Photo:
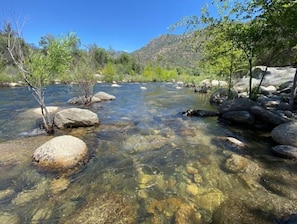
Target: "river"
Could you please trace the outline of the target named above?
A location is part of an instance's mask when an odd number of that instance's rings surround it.
[[[0,152],[3,156],[0,160],[0,222],[19,223],[271,223],[277,219],[281,224],[281,218],[297,212],[297,193],[295,189],[297,182],[296,162],[277,157],[270,152],[270,147],[274,144],[268,134],[245,129],[230,127],[219,123],[216,117],[204,118],[182,116],[182,111],[189,109],[216,110],[208,103],[209,96],[196,94],[189,88],[178,89],[175,83],[134,83],[113,87],[107,84],[96,84],[94,92],[103,91],[116,96],[115,100],[97,103],[87,108],[98,114],[100,126],[90,128],[80,128],[55,132],[55,136],[69,134],[79,137],[87,143],[89,151],[89,161],[81,167],[66,173],[48,173],[37,169],[31,162],[31,157],[35,149],[54,136],[30,136],[31,132],[40,125],[40,117],[31,111],[38,106],[27,88],[0,88]],[[61,109],[71,107],[66,101],[75,95],[73,88],[65,85],[52,85],[47,88],[45,97],[47,106],[56,106]],[[218,137],[233,137],[246,143],[248,147],[244,149],[238,148],[221,141]]]

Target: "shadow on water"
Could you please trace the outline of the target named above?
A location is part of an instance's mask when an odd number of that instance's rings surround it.
[[[176,89],[172,83],[147,83],[149,84],[124,84],[117,89],[105,84],[96,85],[95,92],[103,91],[116,96],[116,100],[94,104],[88,108],[98,114],[101,123],[98,127],[67,130],[58,130],[55,135],[71,134],[78,137],[86,142],[90,152],[88,162],[81,167],[66,173],[47,173],[39,170],[31,164],[31,156],[35,149],[52,137],[42,136],[27,138],[15,138],[21,131],[30,132],[36,125],[37,116],[27,111],[37,106],[26,88],[10,89],[0,89],[0,127],[1,141],[0,148],[2,156],[0,160],[0,222],[13,219],[17,224],[20,220],[24,223],[187,223],[270,223],[275,219],[297,211],[296,203],[297,195],[294,189],[296,185],[296,161],[286,161],[271,154],[269,149],[272,144],[269,138],[251,131],[221,125],[215,117],[207,118],[183,117],[180,112],[190,109],[214,110],[205,96],[195,94],[189,89]],[[64,108],[69,107],[66,102],[73,96],[73,91],[64,85],[48,87],[48,105]],[[217,139],[221,136],[231,136],[250,145],[248,149],[239,149]],[[143,85],[147,90],[139,89]]]

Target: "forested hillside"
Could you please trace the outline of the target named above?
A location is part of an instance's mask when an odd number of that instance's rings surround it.
[[[136,51],[132,53],[132,54],[142,66],[148,63],[157,64],[164,67],[173,67],[192,68],[196,66],[197,62],[200,58],[200,53],[193,49],[189,43],[191,41],[192,35],[187,34],[183,35],[173,35],[167,34],[169,35],[162,35],[157,38],[151,40],[147,45]]]

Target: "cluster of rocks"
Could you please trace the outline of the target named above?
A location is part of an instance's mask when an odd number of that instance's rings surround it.
[[[89,104],[97,103],[103,101],[113,100],[117,98],[116,97],[110,94],[101,91],[99,92],[98,92],[92,96],[87,97],[87,99],[83,96],[76,97],[72,98],[69,100],[68,101],[69,104],[74,104],[83,105],[86,103],[84,102],[89,102]]]
[[[282,124],[274,128],[271,133],[271,136],[275,142],[276,142],[281,145],[279,145],[272,147],[273,151],[283,156],[288,158],[297,159],[297,122],[290,122],[288,123]]]
[[[260,104],[247,98],[237,98],[239,99],[228,100],[224,101],[219,107],[219,119],[224,122],[231,124],[241,124],[252,126],[258,129],[267,130],[271,129],[281,124],[288,122],[289,118],[273,111],[267,109]]]
[[[246,125],[256,129],[266,130],[271,131],[271,136],[274,141],[280,145],[272,147],[272,150],[281,156],[288,158],[297,159],[297,123],[295,119],[290,116],[289,117],[285,115],[287,113],[280,113],[272,111],[257,103],[246,98],[240,98],[238,99],[225,101],[219,108],[219,120],[226,122],[230,124],[235,124]]]
[[[228,86],[228,83],[226,81],[214,80],[206,79],[202,81],[198,85],[194,87],[194,92],[201,93],[208,93],[211,88],[214,87],[224,87]],[[189,86],[187,87],[193,87],[191,86],[187,85]]]
[[[85,163],[88,157],[88,149],[86,144],[80,139],[76,137],[68,135],[63,135],[61,136],[55,137],[42,145],[36,149],[33,155],[33,163],[37,166],[44,170],[62,171],[71,169]],[[74,128],[95,126],[99,124],[99,119],[97,114],[87,109],[75,108],[68,108],[59,111],[55,113],[53,121],[55,126],[60,129]],[[115,96],[108,94],[104,92],[97,92],[92,98],[92,103],[97,102],[104,100],[111,100],[115,99]],[[82,97],[76,97],[67,102],[69,103],[80,104],[84,101],[81,101]]]
[[[247,76],[242,78],[235,84],[233,89],[221,88],[216,89],[210,96],[210,103],[218,105],[218,112],[199,110],[188,110],[182,113],[187,116],[197,116],[201,117],[210,116],[218,116],[219,120],[230,125],[235,125],[261,130],[272,131],[271,136],[274,141],[280,145],[273,147],[273,150],[278,154],[290,158],[297,159],[297,144],[294,142],[297,136],[296,114],[288,103],[291,91],[293,85],[293,81],[296,69],[291,67],[277,68],[272,67],[267,69],[263,66],[258,66],[253,69],[252,80],[252,88],[257,88],[262,79],[258,97],[256,101],[249,100],[247,91],[249,84],[249,77]],[[207,80],[201,83],[200,88],[208,89],[213,86],[209,80]],[[204,91],[199,91],[195,90],[195,92],[206,92]]]

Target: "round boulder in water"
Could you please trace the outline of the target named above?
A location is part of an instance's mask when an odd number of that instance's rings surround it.
[[[50,140],[36,149],[33,155],[33,162],[38,166],[45,169],[54,170],[62,170],[72,168],[77,166],[81,164],[86,159],[88,151],[87,146],[83,141],[75,137],[68,135],[56,137]]]

